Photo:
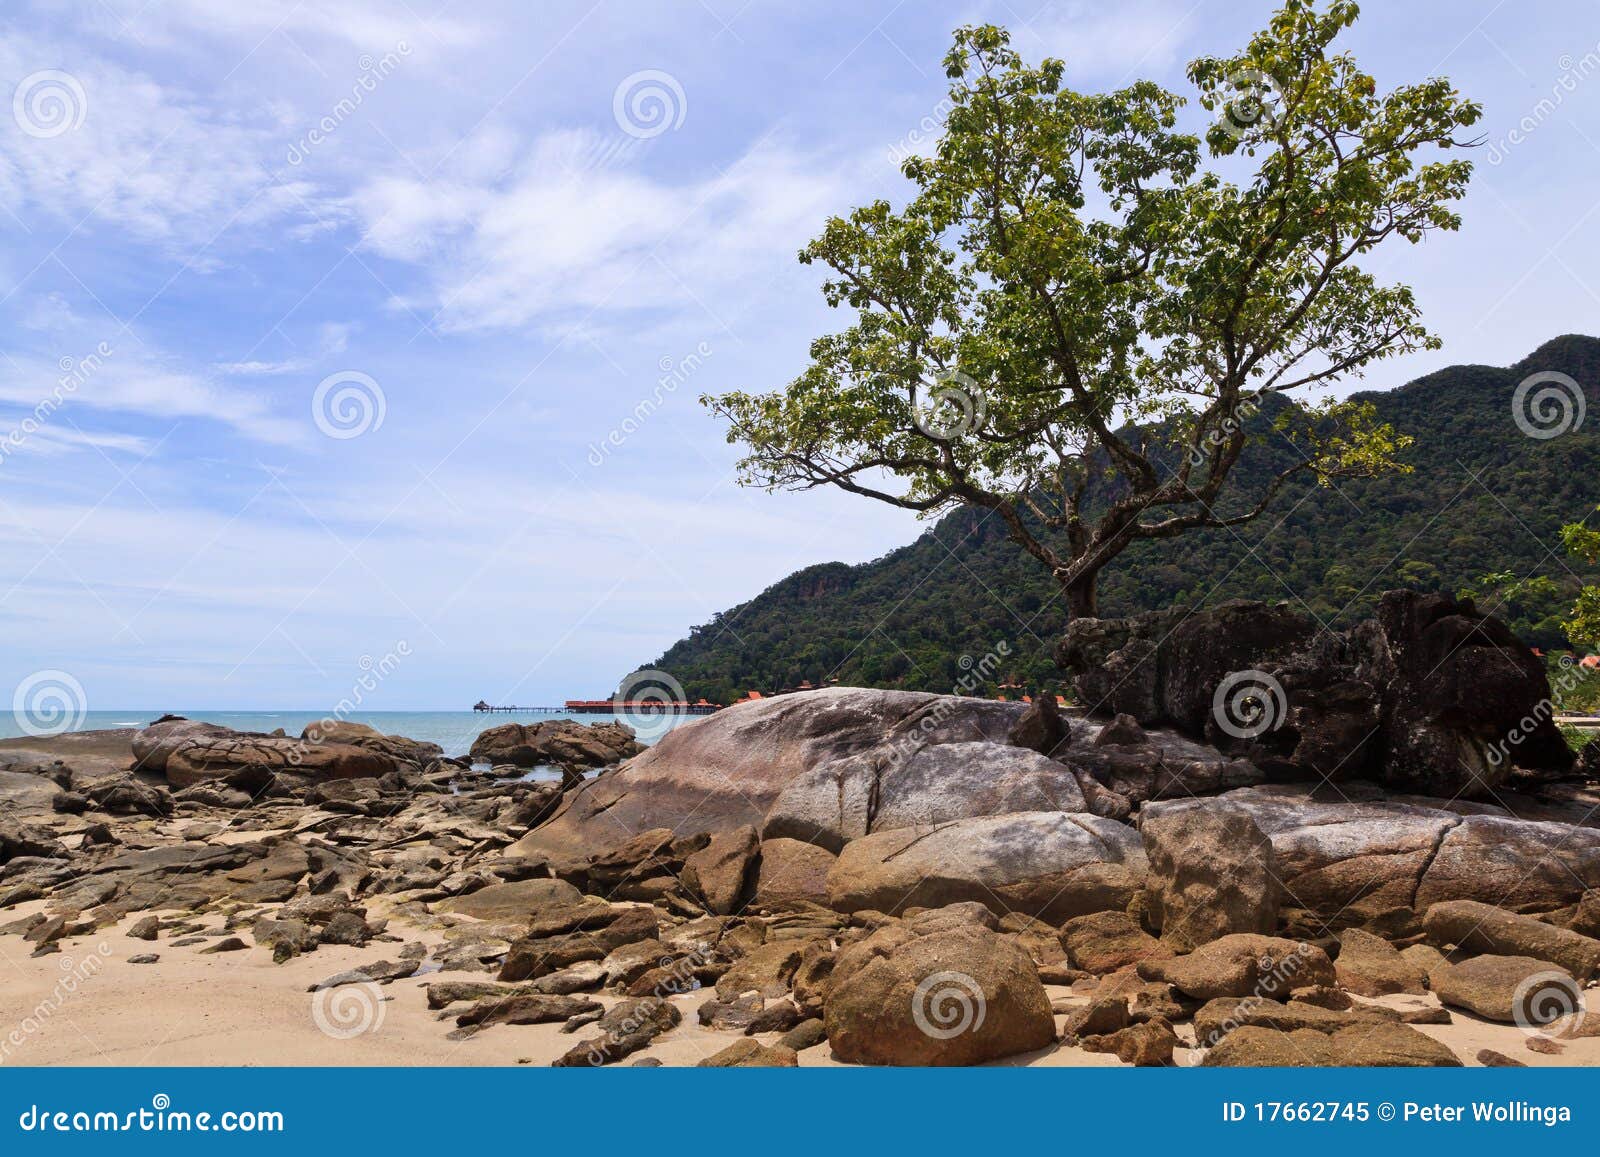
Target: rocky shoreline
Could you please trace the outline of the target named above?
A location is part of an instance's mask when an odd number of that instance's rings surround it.
[[[1362,749],[1364,780],[1317,774],[1282,783],[1285,753],[1327,750],[1329,696],[1288,675],[1305,657],[1269,641],[1294,732],[1233,742],[1171,710],[1062,715],[1047,698],[1033,705],[840,687],[741,705],[682,726],[645,751],[617,724],[511,724],[487,730],[473,751],[506,762],[488,769],[353,723],[326,724],[299,737],[245,734],[171,717],[143,729],[0,742],[0,949],[20,977],[0,994],[4,1062],[222,1063],[861,1064],[1400,1065],[1600,1063],[1600,836],[1600,786],[1534,743],[1537,764],[1485,775],[1490,716],[1531,709],[1540,680],[1518,654],[1472,657],[1501,693],[1475,714],[1454,708],[1407,725],[1399,691],[1427,681],[1379,665],[1371,638],[1335,698],[1406,740]],[[1235,675],[1237,650],[1204,671],[1156,655],[1162,683],[1147,704],[1203,699]],[[1415,793],[1416,751],[1454,743],[1461,754],[1454,795]],[[1411,605],[1393,620],[1458,634],[1475,621],[1458,604]],[[1099,629],[1102,671],[1141,636],[1114,623]],[[559,764],[563,782],[527,782],[524,768]],[[1406,781],[1384,780],[1387,749],[1401,752]],[[1269,621],[1264,612],[1231,608],[1213,622]]]

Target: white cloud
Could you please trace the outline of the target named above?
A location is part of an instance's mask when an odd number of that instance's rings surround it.
[[[71,63],[56,91],[73,126],[53,135],[39,135],[41,124],[50,132],[55,122],[28,116],[0,116],[0,194],[14,213],[53,219],[73,227],[98,220],[142,239],[167,242],[190,255],[228,229],[235,238],[251,239],[252,227],[286,217],[314,218],[336,211],[307,180],[277,180],[268,168],[282,152],[283,134],[265,118],[209,106],[195,95],[86,53],[11,33],[0,39],[0,92],[9,93],[65,58]]]
[[[34,354],[8,358],[0,370],[0,400],[32,410],[47,399],[55,400],[51,409],[71,414],[76,407],[136,414],[163,420],[196,419],[220,422],[262,442],[286,444],[305,437],[305,425],[275,417],[265,398],[250,392],[228,387],[167,363],[162,356],[141,348],[130,340],[123,346],[105,346],[106,353],[55,362]]]
[[[1186,36],[1193,30],[1189,22],[1196,14],[1194,4],[1176,4],[1161,0],[1107,4],[1072,0],[1050,4],[1017,38],[1016,45],[1031,54],[1033,45],[1066,62],[1070,84],[1074,75],[1104,79],[1119,85],[1143,78],[1174,65]]]
[[[403,301],[407,307],[439,311],[441,328],[462,331],[521,327],[550,316],[667,307],[695,309],[695,299],[741,283],[745,295],[764,288],[761,272],[778,263],[789,268],[791,254],[842,202],[852,175],[877,160],[800,151],[779,143],[761,143],[737,159],[726,171],[675,184],[638,171],[633,149],[615,149],[609,136],[586,131],[559,131],[538,137],[501,179],[472,180],[455,173],[430,181],[395,175],[374,179],[358,189],[350,200],[370,246],[386,257],[423,265],[433,285],[428,299]]]

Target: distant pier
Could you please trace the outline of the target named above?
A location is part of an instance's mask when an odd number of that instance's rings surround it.
[[[694,702],[645,700],[628,701],[604,699],[600,700],[568,700],[561,706],[535,706],[491,705],[481,700],[471,708],[480,713],[671,715],[706,715],[721,709],[723,705],[711,703],[703,699]]]

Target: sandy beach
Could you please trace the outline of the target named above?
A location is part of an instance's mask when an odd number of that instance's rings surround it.
[[[6,1049],[5,1065],[232,1066],[547,1065],[575,1043],[558,1025],[496,1025],[465,1040],[447,1040],[456,1010],[429,1011],[424,986],[443,980],[483,981],[483,973],[435,973],[363,989],[351,999],[364,1030],[342,1039],[318,1027],[311,987],[332,974],[371,961],[373,949],[327,946],[279,965],[264,947],[213,956],[125,936],[125,926],[63,945],[61,953],[33,958],[16,937],[0,937],[6,980],[0,987],[0,1024],[20,1026],[24,1039]],[[1528,1034],[1514,1026],[1495,1024],[1456,1010],[1451,1025],[1421,1025],[1418,1030],[1444,1044],[1471,1066],[1482,1048],[1495,1050],[1529,1066],[1600,1065],[1600,1037],[1565,1040],[1558,1055],[1530,1050]],[[683,1022],[630,1059],[654,1059],[665,1065],[696,1065],[741,1038],[740,1034],[701,1027],[693,1014],[710,993],[692,992],[668,998],[683,1012]],[[996,1062],[1009,1065],[1121,1067],[1115,1056],[1061,1046]],[[1371,1002],[1397,1009],[1438,1008],[1438,1000],[1429,996],[1389,996]],[[441,936],[394,920],[389,927],[405,941],[437,947]],[[799,1052],[801,1066],[837,1066],[826,1042]],[[1068,987],[1046,986],[1051,999],[1082,1007],[1090,998]],[[85,961],[97,961],[74,993],[61,997],[62,976],[85,968]],[[162,956],[158,965],[128,964],[128,957],[154,951]],[[783,1034],[769,1033],[756,1038],[771,1045]],[[1186,1063],[1186,1050],[1178,1050],[1175,1063]],[[24,917],[39,905],[15,908]],[[601,1003],[614,1004],[618,998],[600,995]],[[53,1012],[38,1011],[59,1001]]]

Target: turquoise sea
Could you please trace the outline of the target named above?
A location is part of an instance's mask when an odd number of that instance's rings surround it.
[[[359,712],[343,717],[344,721],[367,724],[382,732],[439,744],[447,755],[465,756],[477,735],[490,727],[509,722],[531,723],[557,719],[575,719],[584,723],[610,722],[612,716],[533,713],[476,713],[469,710],[447,711],[383,711]],[[280,728],[297,737],[305,727],[328,717],[325,713],[283,710],[279,711],[174,711],[189,718],[219,724],[243,731],[271,732]],[[78,715],[71,730],[141,727],[160,716],[158,712],[91,710]],[[640,741],[649,745],[670,727],[692,718],[650,717],[638,731]],[[11,713],[0,714],[0,739],[27,735]]]

